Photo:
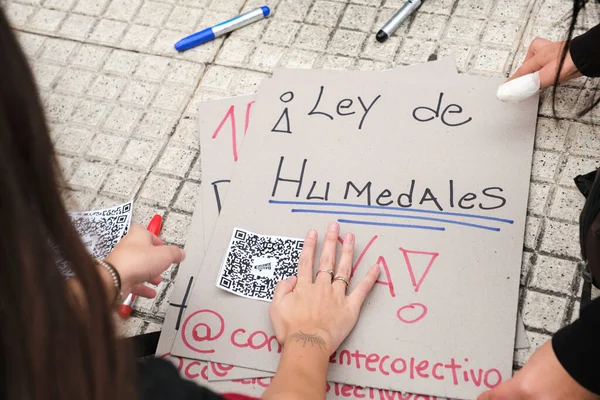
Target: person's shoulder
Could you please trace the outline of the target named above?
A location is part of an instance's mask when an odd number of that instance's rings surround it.
[[[138,381],[139,398],[145,400],[185,400],[189,399],[212,400],[222,400],[221,396],[191,381],[183,379],[173,364],[166,360],[157,358],[148,358],[138,363]]]

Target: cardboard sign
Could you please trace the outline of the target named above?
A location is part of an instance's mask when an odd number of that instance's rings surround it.
[[[186,258],[179,266],[173,290],[169,299],[169,305],[167,309],[156,351],[156,356],[161,357],[166,357],[170,355],[170,351],[173,343],[182,323],[185,308],[189,302],[192,288],[199,270],[197,262],[204,258],[204,227],[202,222],[203,214],[203,203],[200,197],[198,198],[190,225],[185,246]]]
[[[198,129],[202,152],[203,185],[201,185],[201,202],[207,206],[197,205],[188,236],[190,246],[197,246],[198,242],[208,245],[220,211],[224,205],[229,183],[242,148],[243,142],[249,127],[251,111],[257,95],[246,95],[226,99],[202,102],[200,107]],[[188,252],[187,260],[180,266],[171,299],[170,307],[166,315],[158,348],[157,355],[170,354],[171,346],[180,325],[181,314],[189,299],[189,292],[192,287],[194,277],[202,278],[199,272],[204,253],[195,248],[194,253]],[[415,78],[425,74],[438,74],[453,75],[457,74],[454,59],[448,58],[426,64],[390,70],[385,73],[405,75],[408,71]],[[227,378],[214,373],[214,368],[207,368],[208,380],[216,380],[244,378],[259,378],[270,375],[263,371],[236,367],[228,371]],[[203,237],[196,235],[197,229],[203,229]],[[362,72],[348,71],[348,75],[355,74],[362,76]],[[276,70],[273,76],[277,76],[282,70]],[[303,71],[285,70],[300,73]]]
[[[237,160],[242,152],[242,143],[249,125],[250,110],[256,98],[255,94],[203,102],[199,110],[199,136],[203,151],[202,166],[204,181],[211,185],[203,185],[202,189],[209,187],[207,191],[201,189],[203,203],[210,205],[203,208],[203,217],[204,233],[205,240],[209,242],[212,235],[213,226],[216,222],[220,208],[225,204],[227,189]],[[236,367],[229,370],[227,375],[215,374],[212,367],[207,369],[207,374],[209,381],[262,378],[270,375],[263,371]],[[528,348],[529,344],[523,325],[522,320],[518,317],[515,348]],[[437,67],[444,74],[456,73],[452,60],[445,60],[429,64],[427,68]],[[185,293],[179,293],[181,285],[176,284],[172,297],[183,297]],[[175,334],[164,327],[163,332],[174,340]],[[180,271],[179,279],[188,281],[187,277]],[[199,266],[202,262],[196,259],[194,263]],[[162,353],[170,351],[170,344]],[[240,126],[245,127],[242,132]]]
[[[224,205],[228,187],[236,165],[240,157],[242,146],[250,125],[250,120],[253,106],[256,100],[256,95],[246,95],[225,99],[202,102],[199,108],[199,135],[202,152],[201,161],[204,185],[201,190],[204,206],[204,238],[209,243],[219,214]],[[406,79],[423,79],[429,75],[437,75],[452,76],[457,75],[455,61],[451,58],[446,58],[441,60],[420,65],[416,65],[389,70],[383,72]],[[304,70],[286,69],[279,69],[274,72],[273,77],[304,74]],[[354,76],[363,76],[366,72],[356,71],[344,71],[345,78],[350,80]],[[316,70],[311,72],[329,74],[326,70]],[[260,88],[267,86],[270,81],[266,81]],[[378,71],[369,73],[378,76]]]
[[[537,99],[518,105],[500,104],[493,95],[500,80],[462,76],[449,78],[440,76],[412,85],[392,76],[369,74],[346,83],[337,72],[325,79],[322,71],[312,80],[308,70],[301,80],[280,73],[259,95],[244,151],[261,156],[242,158],[229,189],[229,195],[206,257],[203,281],[197,284],[173,350],[174,354],[275,371],[279,348],[275,342],[266,310],[269,305],[240,298],[213,287],[224,252],[235,225],[262,234],[302,237],[310,227],[324,229],[328,220],[338,219],[345,230],[353,230],[357,236],[356,276],[361,276],[369,265],[378,261],[384,268],[380,281],[366,303],[356,329],[332,358],[329,379],[342,382],[466,398],[473,397],[511,375],[518,283]]]
[[[251,112],[256,96],[248,95],[227,99],[203,102],[200,106],[198,114],[199,118],[200,143],[202,151],[201,159],[203,184],[201,190],[201,194],[205,207],[203,208],[205,240],[209,243],[220,211],[224,204],[228,186],[236,164],[239,159],[240,151],[249,126]]]
[[[236,393],[259,398],[271,383],[271,377],[259,377],[243,379],[232,379],[230,374],[233,368],[229,366],[224,366],[220,364],[176,357],[169,358],[184,377],[210,389],[218,393]],[[452,400],[445,397],[440,397],[406,393],[397,392],[389,390],[366,388],[351,385],[328,382],[326,389],[326,399],[330,400],[349,399],[394,400]],[[210,382],[206,379],[211,372],[216,375],[229,380],[225,380],[217,382]]]

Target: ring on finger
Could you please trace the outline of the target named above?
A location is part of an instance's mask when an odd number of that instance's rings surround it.
[[[349,282],[347,278],[340,276],[338,276],[333,279],[332,283],[336,281],[340,281],[344,283],[346,287],[346,291],[347,290],[349,286]]]
[[[332,282],[333,282],[334,276],[334,272],[332,270],[320,269],[319,269],[317,273],[317,275],[322,272],[330,274]]]

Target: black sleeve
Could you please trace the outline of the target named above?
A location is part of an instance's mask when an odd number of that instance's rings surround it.
[[[150,400],[222,400],[222,397],[205,388],[201,387],[190,381],[183,379],[179,374],[176,368],[169,361],[152,357],[139,363],[138,368],[138,377],[139,399]]]
[[[596,394],[600,394],[600,370],[598,367],[598,361],[600,357],[600,298],[597,298],[584,308],[580,318],[570,325],[563,328],[556,333],[552,340],[552,347],[559,361],[572,378],[588,390]]]
[[[584,75],[590,77],[600,77],[600,24],[585,33],[573,39],[570,46],[570,53],[573,61],[578,70]]]

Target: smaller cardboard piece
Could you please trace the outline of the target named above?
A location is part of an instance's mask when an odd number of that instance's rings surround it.
[[[186,254],[186,259],[179,265],[174,287],[169,299],[169,305],[166,312],[156,352],[156,357],[166,357],[170,356],[170,350],[176,335],[181,325],[184,310],[189,302],[191,290],[198,272],[197,264],[199,260],[204,259],[204,236],[203,213],[203,203],[200,197],[196,202],[194,213],[189,226],[186,243],[184,247]]]
[[[249,126],[252,107],[255,101],[256,95],[248,95],[227,99],[204,102],[199,106],[199,136],[202,153],[201,163],[203,184],[201,188],[201,196],[204,204],[203,213],[204,234],[205,240],[209,243],[221,209],[224,205],[228,186],[236,164],[239,159],[241,149]]]

